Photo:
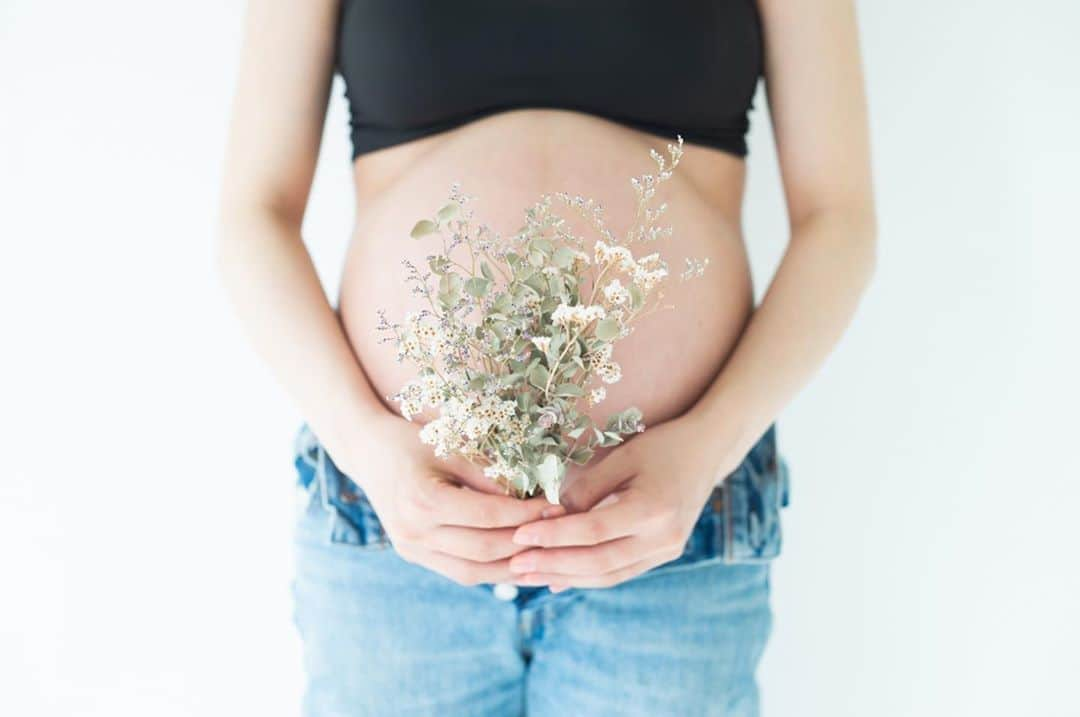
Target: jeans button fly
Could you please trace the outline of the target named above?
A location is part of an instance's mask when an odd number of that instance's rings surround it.
[[[508,601],[512,600],[518,595],[518,589],[515,585],[508,583],[495,583],[493,591],[495,597],[501,600]]]

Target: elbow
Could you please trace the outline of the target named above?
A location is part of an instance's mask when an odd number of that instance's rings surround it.
[[[868,202],[844,206],[822,207],[804,214],[796,221],[792,222],[791,235],[793,243],[818,245],[828,253],[834,262],[842,263],[846,276],[857,278],[864,288],[870,283],[877,272],[879,263],[878,234],[878,220],[872,203]]]
[[[854,240],[861,250],[864,278],[868,285],[877,272],[879,262],[878,233],[878,223],[876,211],[870,206],[857,213],[854,223],[856,228]]]
[[[227,286],[234,272],[234,268],[240,264],[239,250],[242,245],[245,232],[243,228],[250,220],[246,222],[243,217],[232,212],[220,211],[213,239],[213,261],[218,281]]]
[[[297,248],[304,249],[303,241],[301,237],[301,217],[278,209],[270,205],[251,202],[221,204],[215,225],[212,250],[214,267],[220,283],[228,292],[233,293],[252,281],[253,277],[273,264],[275,256],[280,257],[284,254],[293,254]]]
[[[268,236],[268,229],[273,218],[270,212],[264,209],[248,205],[223,204],[219,207],[213,240],[213,260],[218,279],[227,287],[245,267],[250,267],[253,259],[254,244]]]

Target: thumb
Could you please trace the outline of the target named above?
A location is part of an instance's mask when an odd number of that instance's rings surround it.
[[[440,470],[449,474],[454,481],[478,491],[493,494],[503,494],[507,491],[491,478],[485,475],[481,467],[458,454],[451,455],[436,459]]]
[[[625,445],[615,446],[615,448],[590,468],[586,468],[563,492],[560,501],[571,512],[587,511],[613,492],[634,474],[634,466],[627,451],[621,450]]]

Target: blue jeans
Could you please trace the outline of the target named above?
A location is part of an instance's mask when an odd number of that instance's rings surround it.
[[[303,641],[306,681],[304,715],[493,717],[514,716],[751,716],[759,714],[755,672],[770,632],[769,563],[780,551],[780,509],[788,503],[788,468],[776,450],[775,427],[769,429],[735,471],[716,487],[702,510],[682,555],[620,584],[602,589],[571,588],[554,595],[544,586],[491,585],[465,586],[398,556],[359,486],[337,468],[305,424],[297,435],[295,461],[302,500],[296,527],[295,621]]]

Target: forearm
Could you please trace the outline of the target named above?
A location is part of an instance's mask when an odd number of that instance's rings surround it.
[[[296,223],[266,210],[226,213],[222,220],[218,248],[218,260],[222,279],[250,343],[294,401],[306,421],[329,449],[362,436],[374,417],[388,413],[370,385],[323,290]]]
[[[731,356],[712,384],[687,414],[720,440],[715,441],[718,460],[724,468],[734,468],[794,396],[808,383],[825,361],[849,323],[874,270],[876,259],[876,226],[871,212],[838,211],[815,213],[793,228],[791,241],[765,297],[753,315]]]

